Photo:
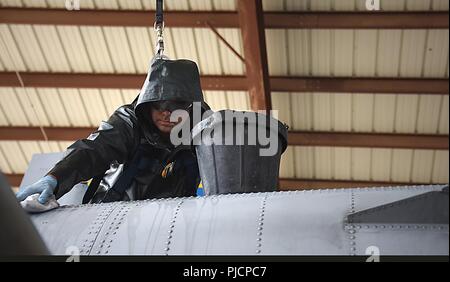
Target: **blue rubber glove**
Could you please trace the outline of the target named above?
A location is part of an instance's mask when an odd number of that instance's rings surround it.
[[[57,179],[52,176],[48,175],[38,181],[33,184],[28,186],[21,191],[16,194],[17,200],[21,201],[25,200],[28,196],[35,194],[40,194],[38,199],[39,203],[45,205],[48,200],[54,193],[54,191],[57,186]]]

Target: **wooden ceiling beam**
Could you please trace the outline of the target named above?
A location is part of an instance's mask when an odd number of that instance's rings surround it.
[[[300,93],[309,92],[350,93],[361,93],[380,94],[384,93],[401,94],[444,95],[449,95],[449,79],[443,79],[411,78],[357,78],[337,77],[333,78],[321,77],[290,77],[274,76],[270,78],[270,91],[287,92],[296,92]],[[145,74],[103,74],[81,73],[55,73],[33,72],[21,72],[20,74],[26,87],[69,88],[94,88],[99,89],[103,88],[112,89],[140,89],[145,79]],[[246,91],[249,87],[249,83],[245,76],[235,76],[231,75],[225,76],[203,75],[201,78],[202,89],[206,90],[229,91]],[[20,87],[19,80],[14,72],[0,72],[0,87]],[[262,73],[253,75],[256,77],[262,77]],[[267,91],[267,84],[264,85],[264,91]]]
[[[291,146],[316,146],[339,147],[356,147],[379,148],[427,149],[434,150],[448,150],[449,135],[430,135],[408,134],[391,134],[369,133],[354,133],[332,132],[312,132],[290,131],[288,137],[288,144]],[[73,141],[81,138],[85,138],[97,128],[89,127],[43,127],[49,140],[54,141]],[[30,141],[44,140],[41,131],[39,127],[0,127],[0,140],[9,141],[15,140]]]
[[[254,111],[262,110],[269,111],[272,109],[270,82],[269,75],[265,35],[264,20],[262,2],[258,0],[239,0],[237,4],[243,44],[246,72],[251,109]]]
[[[265,28],[294,29],[318,29],[322,28],[329,29],[449,29],[449,12],[428,12],[264,12]],[[73,25],[82,26],[143,26],[152,27],[154,11],[95,10],[70,11],[63,9],[19,8],[0,8],[0,23],[11,24]],[[216,28],[239,28],[239,17],[237,12],[231,11],[165,11],[166,27],[207,27],[208,22]]]

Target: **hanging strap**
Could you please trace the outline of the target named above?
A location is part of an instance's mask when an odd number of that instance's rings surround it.
[[[163,0],[156,0],[156,17],[155,26],[162,25],[164,21],[163,10]]]
[[[156,0],[156,13],[154,27],[156,31],[156,52],[155,50],[156,57],[163,57],[164,49],[165,49],[164,44],[163,34],[164,28],[163,4],[163,0]]]

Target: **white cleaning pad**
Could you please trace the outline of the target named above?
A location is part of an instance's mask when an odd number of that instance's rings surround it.
[[[48,211],[59,207],[59,203],[56,200],[55,195],[51,196],[45,205],[41,204],[38,200],[40,194],[34,194],[30,196],[29,196],[19,204],[28,212],[33,213],[40,213]]]

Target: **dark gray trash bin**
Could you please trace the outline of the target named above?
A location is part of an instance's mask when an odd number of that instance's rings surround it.
[[[206,195],[237,193],[260,192],[276,191],[278,187],[278,179],[281,155],[287,149],[287,126],[273,118],[256,112],[243,112],[228,110],[223,110],[213,114],[196,125],[192,131],[192,135],[198,159],[200,174]],[[202,142],[202,134],[213,138],[220,141],[209,144]],[[257,137],[252,139],[253,134],[258,135],[258,130],[267,137],[272,136],[269,142],[264,144],[267,139]],[[212,141],[210,137],[206,139]]]

